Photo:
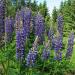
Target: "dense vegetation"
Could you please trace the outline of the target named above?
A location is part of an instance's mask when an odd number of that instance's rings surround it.
[[[60,8],[58,10],[55,6],[51,17],[50,14],[49,14],[46,2],[45,0],[43,3],[37,4],[37,1],[35,0],[33,2],[30,0],[20,0],[22,1],[16,0],[15,2],[10,0],[1,0],[0,3],[0,42],[0,75],[41,75],[39,74],[48,75],[74,75],[75,73],[75,52],[74,48],[75,48],[74,38],[75,26],[74,27],[75,21],[75,1],[73,0],[68,0],[64,2],[61,2]]]

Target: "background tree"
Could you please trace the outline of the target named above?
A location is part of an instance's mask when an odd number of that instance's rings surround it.
[[[46,1],[44,1],[42,5],[42,3],[39,4],[39,10],[41,14],[42,14],[44,18],[48,15],[48,10]]]
[[[37,1],[35,0],[31,3],[31,7],[32,11],[37,12],[38,10],[38,8]]]
[[[52,13],[52,17],[53,23],[55,23],[57,18],[57,10],[55,6]]]

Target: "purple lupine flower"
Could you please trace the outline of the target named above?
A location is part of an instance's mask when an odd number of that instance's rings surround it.
[[[23,23],[22,18],[20,14],[20,10],[16,15],[16,19],[15,17],[16,21],[16,52],[17,60],[18,58],[21,62],[24,58],[25,51],[24,47],[25,49],[25,43],[27,35],[26,37],[26,31],[23,27]]]
[[[62,52],[59,51],[61,50],[55,51],[55,54],[56,52],[54,59],[57,60],[62,60]]]
[[[36,50],[30,50],[27,56],[26,61],[26,65],[29,67],[33,67],[35,64],[37,52],[34,51]]]
[[[20,43],[21,39],[20,41],[21,37],[20,32],[18,31],[16,31],[16,55],[17,59],[20,59]]]
[[[42,55],[42,60],[47,60],[49,58],[50,54],[50,50],[44,49]]]
[[[13,32],[14,31],[15,19],[12,17],[10,17],[12,28]]]
[[[38,40],[38,36],[37,36],[33,44],[33,46],[31,50],[29,52],[26,59],[27,63],[26,61],[26,65],[30,67],[34,66],[35,62],[36,59],[38,54],[37,47]]]
[[[60,55],[62,55],[60,50],[62,49],[62,43],[61,38],[59,33],[59,35],[55,37],[54,36],[52,40],[53,44],[53,47],[55,51],[55,59],[59,60],[61,58],[59,57],[63,57]]]
[[[57,17],[57,21],[58,25],[57,23],[58,26],[57,27],[60,34],[61,35],[63,35],[63,16],[60,15]]]
[[[24,50],[25,45],[24,47],[25,43],[25,37],[23,29],[22,31],[16,31],[16,53],[17,59],[22,60],[24,59],[25,49]]]
[[[54,32],[52,27],[51,26],[48,32],[48,39],[51,40],[53,38]]]
[[[49,58],[50,54],[50,41],[49,39],[47,43],[44,44],[46,44],[44,49],[42,53],[42,60],[47,60]]]
[[[30,21],[27,19],[26,19],[25,15],[28,17],[27,18],[29,17],[26,15],[28,14],[24,14],[26,13],[25,12],[21,10],[22,11],[18,11],[16,14],[16,19],[15,17],[16,21],[16,53],[17,59],[21,60],[21,62],[24,58],[25,51],[24,47],[25,49],[25,43],[27,36],[28,32],[27,31],[27,27],[28,25],[27,20]],[[25,25],[24,27],[24,22],[26,22]],[[23,14],[23,12],[24,12],[24,13]]]
[[[5,21],[5,29],[6,37],[6,41],[10,41],[12,39],[13,27],[14,25],[13,20],[9,17],[7,17]]]
[[[62,46],[62,45],[60,37],[57,37],[53,38],[53,40],[54,50],[61,50]]]
[[[35,35],[39,37],[40,41],[43,40],[44,28],[44,18],[42,17],[43,16],[38,13],[35,17],[34,20],[34,22],[35,26],[34,24],[35,31]]]
[[[73,32],[69,35],[68,44],[66,55],[66,58],[70,58],[72,55],[74,42],[74,33]]]
[[[0,0],[0,35],[2,35],[5,30],[4,26],[5,28],[4,24],[5,25],[4,23],[5,13],[5,0]]]
[[[16,31],[18,31],[22,30],[23,25],[22,24],[22,18],[20,14],[20,13],[19,9],[16,13],[16,17],[15,18],[16,23],[15,26],[16,24],[15,28],[16,26]]]
[[[60,34],[60,36],[62,44],[63,46],[63,16],[61,15],[60,14],[57,18],[57,27],[58,31]]]
[[[21,13],[23,24],[23,26],[26,31],[27,38],[29,36],[30,32],[30,28],[31,16],[31,10],[28,8],[24,8],[22,9],[21,9],[20,13]]]
[[[51,49],[53,49],[53,44],[52,46],[53,43],[52,38],[53,40],[54,32],[52,27],[51,26],[48,32],[48,38],[50,41]]]

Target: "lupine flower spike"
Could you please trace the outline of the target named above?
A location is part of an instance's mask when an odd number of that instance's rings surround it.
[[[26,60],[26,65],[29,67],[33,67],[35,64],[37,52],[36,54],[35,50],[31,49],[28,54]]]
[[[42,54],[42,60],[46,60],[49,59],[50,53],[50,48],[49,43],[50,45],[50,40],[48,40],[48,42],[46,44]]]
[[[35,35],[39,37],[40,42],[43,42],[41,41],[45,38],[43,38],[44,30],[44,20],[42,16],[42,14],[41,16],[39,12],[35,17],[34,20],[34,25],[35,31]]]
[[[62,54],[60,50],[62,49],[62,45],[61,41],[60,34],[58,31],[56,36],[54,36],[53,41],[53,45],[55,52],[55,58],[56,60],[60,60],[62,56],[59,55],[63,55]]]
[[[5,17],[5,0],[0,0],[0,34],[1,36],[4,32],[5,30],[4,26],[5,27],[4,21]]]
[[[74,42],[74,32],[71,32],[68,39],[68,45],[66,54],[66,58],[70,58],[72,55]]]

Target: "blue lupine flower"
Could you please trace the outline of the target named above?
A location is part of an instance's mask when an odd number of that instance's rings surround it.
[[[5,26],[4,22],[5,16],[5,0],[0,0],[0,35],[2,35],[5,31]]]
[[[62,44],[63,46],[63,16],[61,15],[60,14],[57,18],[57,27],[58,31],[60,34],[60,36]]]
[[[48,33],[48,38],[50,41],[51,49],[53,49],[53,41],[52,41],[54,34],[53,28],[51,26]]]
[[[27,38],[29,36],[30,32],[30,28],[31,16],[31,10],[28,8],[24,8],[22,9],[21,9],[20,13],[22,17],[23,25],[23,26],[26,31]]]
[[[62,45],[60,37],[57,37],[53,38],[53,40],[54,50],[61,50],[62,46]]]
[[[33,46],[31,50],[29,52],[26,59],[26,65],[30,67],[34,66],[36,58],[37,58],[38,53],[37,48],[38,40],[38,36],[37,36],[33,44]]]
[[[49,58],[50,54],[50,50],[48,50],[44,49],[42,55],[42,60],[47,60]]]
[[[14,21],[9,17],[7,17],[5,21],[5,29],[6,37],[6,41],[10,41],[12,38],[13,30],[14,26],[13,28],[14,24]]]
[[[52,40],[54,33],[53,28],[51,26],[48,33],[48,39],[51,40]]]
[[[62,49],[62,43],[60,35],[60,32],[55,38],[54,36],[52,40],[53,42],[53,47],[55,51],[55,59],[58,59],[59,61],[60,57],[63,57],[59,55],[62,55],[60,50]]]
[[[35,16],[34,21],[34,25],[35,31],[35,35],[39,37],[40,41],[44,39],[43,37],[44,31],[44,20],[42,16],[43,15],[40,15],[39,13]]]
[[[62,34],[63,36],[63,16],[59,15],[57,18],[57,24],[58,22],[57,26],[58,30],[61,36]]]
[[[23,9],[20,10],[22,11],[17,11],[16,16],[15,20],[16,18],[16,51],[17,59],[18,57],[21,61],[24,57],[24,53],[25,55],[24,48],[24,47],[26,39],[28,36],[30,32],[30,27],[31,15],[31,11],[27,8]]]
[[[26,31],[23,27],[23,23],[22,18],[20,14],[20,10],[19,13],[16,14],[16,52],[17,60],[18,58],[21,62],[24,58],[25,52],[25,43],[26,39],[27,35],[26,37]]]
[[[22,60],[24,59],[25,49],[25,36],[22,30],[20,33],[20,31],[16,31],[16,53],[17,59]]]
[[[49,59],[50,55],[50,41],[49,39],[47,43],[45,43],[45,47],[42,53],[42,60],[46,60]]]
[[[72,55],[74,42],[74,33],[72,32],[69,36],[68,41],[68,45],[66,54],[66,58],[70,58]]]
[[[30,50],[27,56],[26,61],[26,65],[29,67],[33,67],[35,64],[37,55],[37,51],[33,50]]]
[[[62,53],[59,49],[58,51],[55,51],[55,55],[54,59],[57,60],[62,60]]]

